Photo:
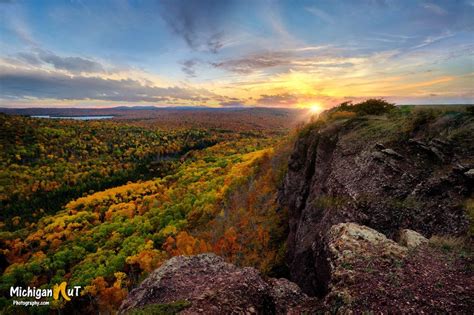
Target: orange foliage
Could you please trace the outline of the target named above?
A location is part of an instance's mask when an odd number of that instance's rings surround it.
[[[234,227],[231,227],[225,231],[223,236],[218,240],[214,246],[214,250],[217,254],[227,258],[231,261],[235,261],[235,255],[241,252],[242,248],[239,244],[237,240],[238,240],[238,236],[236,231]]]
[[[105,215],[105,219],[106,221],[110,221],[114,216],[122,216],[126,217],[131,218],[135,215],[136,208],[135,204],[131,203],[120,203],[122,204],[118,204],[110,206],[108,210],[106,211]]]
[[[82,294],[89,294],[94,297],[97,304],[100,312],[107,313],[114,313],[118,304],[119,306],[128,293],[126,288],[121,288],[127,284],[123,282],[127,276],[121,272],[114,273],[116,280],[112,286],[109,286],[106,280],[102,277],[98,277],[93,280],[90,286],[86,286]]]
[[[24,242],[23,242],[19,239],[15,239],[11,240],[5,240],[5,249],[0,250],[0,253],[3,253],[8,261],[13,264],[14,263],[22,263],[26,261],[29,257],[31,255],[26,251],[26,247]]]
[[[210,252],[212,248],[207,242],[201,239],[196,238],[184,231],[177,233],[176,238],[169,236],[163,246],[167,253],[173,256],[182,255],[193,255],[201,253]]]
[[[126,260],[127,264],[133,265],[134,264],[138,264],[141,270],[146,272],[150,272],[157,268],[168,258],[167,254],[161,251],[154,249],[146,249],[133,256],[128,257]]]

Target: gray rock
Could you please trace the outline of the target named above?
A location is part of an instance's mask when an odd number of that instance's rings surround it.
[[[471,179],[474,179],[474,169],[471,169],[467,171],[464,173],[465,176]]]
[[[400,258],[405,256],[407,252],[406,248],[401,246],[381,233],[375,230],[365,226],[350,222],[351,223],[342,223],[332,226],[328,232],[327,237],[327,244],[331,259],[332,269],[337,269],[339,264],[343,264],[353,257],[370,256],[372,255],[372,250],[374,246],[382,248],[383,253]]]
[[[353,298],[359,292],[352,292],[348,287],[356,275],[352,269],[352,265],[357,261],[372,261],[377,257],[383,257],[390,260],[399,260],[405,258],[408,252],[408,249],[387,238],[384,234],[365,226],[354,223],[340,223],[331,227],[325,237],[331,276],[329,291],[325,298],[325,305],[331,305],[333,301],[337,300],[341,301],[346,305],[350,305]]]
[[[382,150],[382,152],[388,155],[397,159],[401,159],[405,158],[403,156],[392,149],[389,148],[387,149]]]
[[[428,243],[429,240],[419,233],[415,231],[408,229],[402,229],[400,232],[399,237],[399,241],[400,245],[404,246],[410,249],[416,248],[417,247],[425,243]]]

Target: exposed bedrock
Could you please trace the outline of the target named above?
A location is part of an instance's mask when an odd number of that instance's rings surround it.
[[[472,137],[460,136],[462,132],[474,131],[472,118],[449,118],[443,116],[421,128],[404,132],[404,126],[386,119],[366,118],[349,121],[341,121],[306,129],[299,135],[289,162],[289,169],[279,196],[279,203],[289,211],[288,263],[292,281],[296,282],[307,294],[321,296],[327,293],[330,273],[324,239],[331,226],[343,222],[354,222],[372,228],[396,240],[401,229],[412,229],[428,237],[434,234],[464,235],[469,227],[469,220],[466,214],[465,201],[472,194],[473,180],[469,172],[474,167]]]

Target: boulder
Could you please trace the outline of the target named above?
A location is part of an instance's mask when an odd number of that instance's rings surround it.
[[[213,254],[201,254],[194,256],[178,256],[169,260],[149,275],[138,287],[131,291],[120,307],[119,314],[125,314],[129,311],[143,308],[152,304],[172,304],[178,302],[187,302],[187,306],[180,314],[228,314],[232,313],[247,314],[284,314],[291,313],[291,309],[310,300],[299,288],[296,284],[284,279],[272,279],[264,280],[255,268],[240,268],[226,262],[221,258]]]
[[[332,226],[328,232],[326,242],[326,249],[328,256],[331,277],[328,288],[329,292],[325,299],[325,305],[328,306],[340,303],[350,307],[353,300],[353,296],[357,296],[358,292],[352,292],[348,289],[352,283],[354,283],[358,277],[355,266],[363,261],[368,263],[380,258],[390,261],[400,260],[407,256],[408,249],[389,239],[383,234],[371,228],[353,223],[341,223]]]
[[[372,255],[374,247],[381,249],[384,254],[388,256],[392,256],[397,258],[401,258],[405,256],[407,252],[407,248],[400,245],[388,238],[383,234],[375,230],[365,226],[354,223],[341,223],[332,226],[328,233],[327,240],[328,249],[331,256],[332,265],[332,269],[335,269],[334,265],[347,262],[353,257],[363,257]]]
[[[421,245],[421,244],[428,243],[429,240],[419,233],[415,231],[408,229],[403,229],[400,231],[399,238],[399,244],[403,246],[405,246],[411,249],[415,248]]]

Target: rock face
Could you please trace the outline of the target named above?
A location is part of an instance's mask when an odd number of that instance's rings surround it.
[[[391,238],[395,238],[400,229],[413,229],[428,237],[434,234],[462,235],[468,230],[469,221],[465,213],[464,202],[472,193],[473,182],[469,172],[474,166],[474,143],[468,132],[474,132],[473,116],[452,116],[446,115],[429,122],[420,123],[411,129],[396,121],[365,118],[348,121],[340,121],[309,128],[302,132],[296,142],[289,163],[288,172],[279,195],[279,203],[289,211],[289,230],[287,259],[292,281],[296,282],[307,294],[321,296],[327,294],[330,272],[323,240],[331,226],[343,222],[353,222],[373,228]]]
[[[284,314],[291,313],[293,308],[310,300],[297,285],[285,279],[268,279],[266,282],[255,268],[240,268],[225,262],[219,257],[213,254],[202,254],[195,256],[180,256],[170,259],[162,266],[149,275],[137,288],[131,291],[120,307],[119,313],[124,314],[133,309],[139,309],[150,304],[167,304],[179,301],[185,301],[190,302],[190,306],[183,310],[180,314],[229,314],[233,313],[246,314]]]

